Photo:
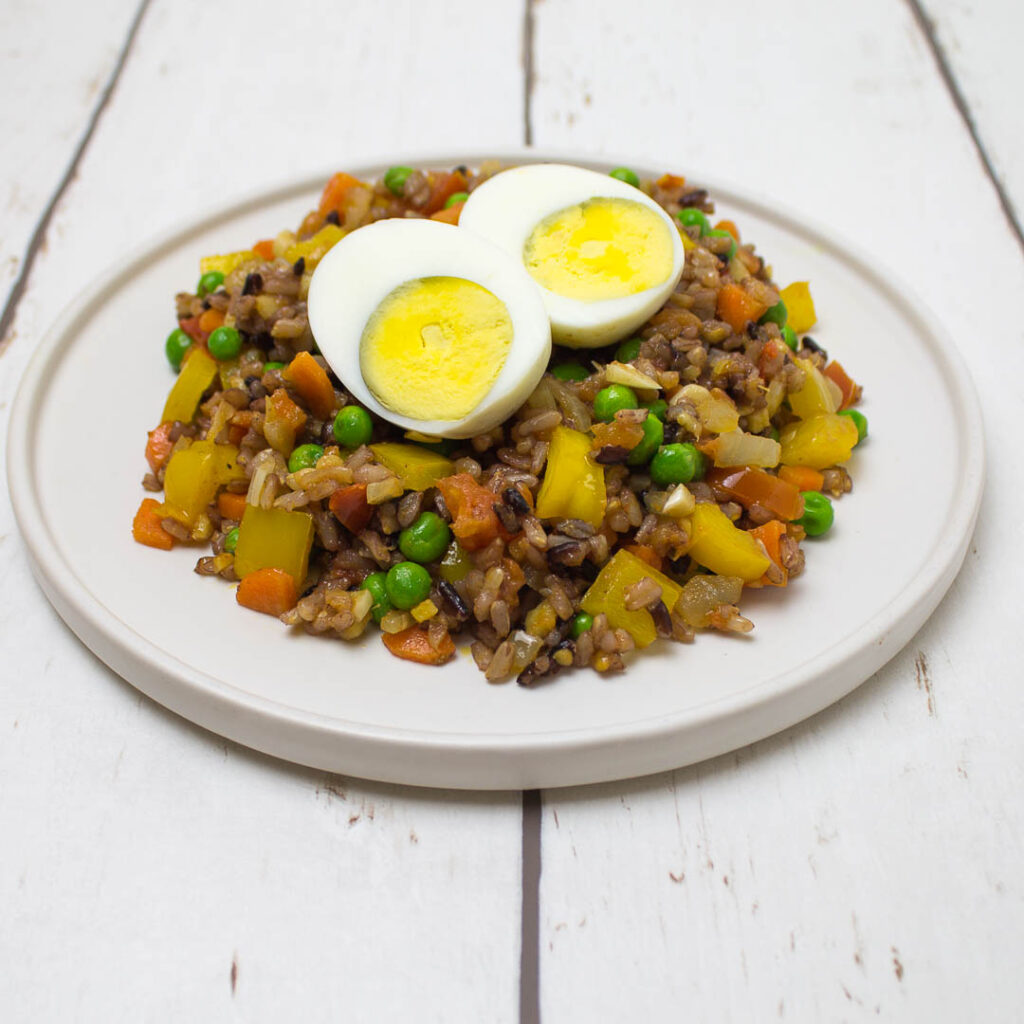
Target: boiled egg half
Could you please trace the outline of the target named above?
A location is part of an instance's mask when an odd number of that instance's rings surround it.
[[[352,232],[335,245],[315,268],[308,294],[308,319],[320,351],[348,389],[367,409],[402,427],[435,436],[462,438],[480,434],[508,418],[528,397],[544,373],[551,351],[550,323],[539,290],[523,264],[486,239],[447,224],[427,220],[386,219]]]
[[[638,188],[604,174],[570,165],[540,164],[515,167],[491,177],[471,193],[461,213],[459,227],[494,242],[523,265],[540,288],[550,319],[553,338],[558,344],[580,348],[599,347],[625,338],[663,305],[682,275],[685,254],[676,225],[658,204]]]

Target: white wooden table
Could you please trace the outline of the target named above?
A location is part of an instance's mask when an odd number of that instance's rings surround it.
[[[91,4],[0,2],[0,224],[0,435],[24,364],[58,310],[94,276],[150,235],[217,203],[290,177],[392,153],[518,145],[644,155],[671,169],[706,168],[800,209],[895,267],[944,321],[971,366],[985,409],[990,474],[977,532],[962,572],[935,615],[901,654],[843,702],[779,736],[707,763],[655,777],[569,791],[477,795],[402,789],[294,768],[222,741],[148,702],[91,655],[61,623],[35,584],[7,501],[0,512],[0,1020],[751,1021],[1024,1020],[1024,898],[1020,523],[1024,244],[1011,210],[1024,210],[1024,144],[1020,130],[1022,13],[1013,0],[869,0],[841,5],[795,0],[710,5],[583,0],[269,4],[266,0],[95,0]],[[906,524],[920,495],[896,496],[893,519]]]

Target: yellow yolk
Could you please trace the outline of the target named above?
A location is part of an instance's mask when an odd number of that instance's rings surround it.
[[[536,226],[526,242],[523,255],[526,268],[538,284],[559,295],[586,301],[612,299],[636,294],[665,282],[673,271],[673,243],[666,224],[655,212],[635,201],[612,198],[595,198],[566,208],[547,217]]]
[[[360,370],[369,389],[383,406],[404,416],[425,420],[455,420],[470,414],[487,394],[504,365],[513,337],[512,321],[506,305],[487,289],[469,280],[453,277],[428,277],[405,281],[386,296],[368,319],[360,342]]]

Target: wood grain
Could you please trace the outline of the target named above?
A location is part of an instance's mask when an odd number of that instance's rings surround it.
[[[0,204],[4,228],[0,235],[0,317],[6,309],[16,282],[26,271],[26,254],[48,201],[61,182],[101,100],[105,85],[114,71],[122,44],[136,10],[138,0],[105,0],[89,5],[39,5],[19,0],[0,7],[0,86],[8,98],[3,110],[4,144],[0,152]],[[84,34],[89,38],[89,45],[77,45]],[[0,330],[0,347],[7,332]]]
[[[771,9],[744,1],[695,19],[677,4],[635,5],[624,18],[620,5],[563,1],[536,5],[533,120],[537,145],[605,150],[627,161],[630,153],[699,179],[699,168],[805,211],[893,267],[943,320],[966,359],[984,400],[992,471],[978,530],[964,569],[937,613],[892,663],[839,705],[773,739],[696,767],[643,780],[544,794],[541,880],[541,1005],[544,1018],[747,1020],[968,1020],[981,1005],[996,1016],[1013,1017],[1024,991],[1014,957],[1023,935],[1019,870],[1023,845],[1019,793],[1024,769],[1018,727],[1024,704],[1017,678],[1022,646],[1012,619],[1024,558],[1004,530],[1015,517],[1015,494],[1001,483],[1024,470],[1015,434],[1021,401],[1005,382],[1022,373],[1024,330],[987,300],[1024,289],[1024,267],[992,186],[908,8],[879,1],[841,7],[792,2]],[[912,528],[914,503],[928,495],[893,495],[894,528]],[[966,203],[978,248],[952,227],[947,212]],[[872,437],[871,445],[899,445],[899,438]]]
[[[921,8],[965,106],[966,115],[993,173],[1004,191],[1019,237],[1024,206],[1024,144],[1019,127],[1015,100],[1024,90],[1024,71],[1019,58],[1020,10],[1011,0],[989,0],[985,4],[968,3],[963,0],[926,0]]]

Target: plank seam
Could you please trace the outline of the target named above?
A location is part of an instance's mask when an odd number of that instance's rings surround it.
[[[928,45],[941,77],[957,110],[969,132],[985,171],[995,189],[1005,217],[1020,247],[1024,252],[1024,233],[1013,203],[998,177],[965,98],[943,48],[936,34],[934,21],[926,12],[920,0],[906,0],[913,16]]]
[[[11,331],[18,307],[23,296],[37,256],[48,231],[56,209],[77,174],[83,156],[91,141],[99,121],[108,105],[135,41],[139,27],[151,0],[141,0],[131,23],[112,71],[88,122],[84,133],[63,176],[43,212],[31,236],[20,266],[19,271],[0,316],[0,356],[12,340]]]
[[[532,101],[535,82],[534,65],[534,39],[535,21],[533,5],[534,0],[524,0],[523,41],[522,61],[524,74],[523,109],[523,122],[524,144],[528,146],[532,145],[533,139],[532,114]]]
[[[539,886],[541,867],[541,794],[539,790],[529,790],[522,793],[522,879],[520,984],[519,989],[519,1024],[540,1024],[539,1002]]]

